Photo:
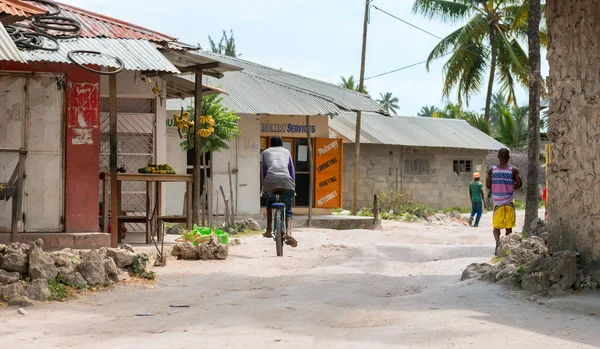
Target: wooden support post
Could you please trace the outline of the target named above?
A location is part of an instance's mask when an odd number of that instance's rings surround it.
[[[25,164],[26,156],[25,151],[19,154],[19,160],[17,166],[15,170],[16,176],[16,189],[12,197],[11,238],[11,242],[17,242],[18,238],[18,221],[22,219],[23,216],[22,211],[22,206],[24,190]]]
[[[192,220],[192,182],[186,182],[186,203],[185,207],[186,223],[186,228],[187,230],[191,230],[193,226]]]
[[[153,202],[153,182],[148,181],[146,184],[147,201],[146,202],[147,207],[146,216],[146,244],[151,244],[152,224]]]
[[[225,193],[222,186],[219,187],[221,194],[222,194],[225,206],[224,214],[225,218],[225,226],[231,228],[233,228],[233,225],[231,225],[231,220],[229,206],[229,202],[225,195]]]
[[[208,227],[212,227],[213,204],[213,187],[212,178],[208,178],[208,176],[205,176],[205,187],[207,198],[207,225]]]
[[[118,217],[120,217],[123,215],[122,204],[122,182],[117,180],[117,196],[118,200],[117,203],[117,207],[111,212],[114,214]],[[118,232],[117,239],[118,243],[122,243],[122,225],[123,223],[119,218],[118,223]]]
[[[118,240],[121,233],[118,218],[119,200],[117,184],[117,153],[118,149],[117,144],[117,76],[114,74],[109,76],[109,107],[110,129],[110,170],[111,192],[111,247],[116,248],[118,244]],[[105,209],[109,209],[107,205]]]
[[[373,222],[375,226],[380,226],[381,224],[381,218],[378,205],[377,195],[375,193],[374,197],[373,206],[374,222]]]
[[[161,242],[162,236],[162,226],[161,221],[157,220],[157,216],[163,216],[162,203],[162,199],[163,195],[162,190],[162,182],[156,182],[156,200],[155,204],[157,209],[154,218],[156,234],[158,240],[156,241]]]
[[[108,210],[110,206],[109,204],[110,200],[109,187],[109,181],[110,181],[109,177],[105,175],[102,180],[103,184],[102,216],[102,220],[103,232],[108,234],[109,219]]]
[[[195,74],[195,85],[194,124],[194,165],[193,169],[192,202],[192,222],[195,224],[200,224],[201,220],[201,170],[202,163],[201,142],[201,138],[198,132],[200,125],[200,117],[202,113],[202,70],[197,70]]]
[[[308,114],[306,117],[307,136],[308,150],[307,158],[308,162],[309,174],[309,192],[308,209],[308,213],[307,226],[310,227],[312,226],[312,212],[314,197],[314,190],[313,185],[314,179],[312,155],[312,145],[311,134],[310,121],[310,117]]]
[[[231,216],[230,217],[230,222],[227,223],[232,226],[232,228],[235,223],[235,208],[233,191],[232,178],[231,165],[229,161],[228,164],[228,177],[229,181],[230,197],[229,199],[231,207],[230,212]],[[237,144],[237,139],[236,142]]]

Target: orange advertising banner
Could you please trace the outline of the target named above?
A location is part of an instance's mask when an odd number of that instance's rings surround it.
[[[342,204],[343,180],[342,176],[343,170],[343,144],[341,139],[333,139],[317,138],[315,142],[315,207],[320,208],[340,208]]]

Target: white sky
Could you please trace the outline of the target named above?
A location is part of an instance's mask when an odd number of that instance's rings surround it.
[[[220,39],[222,29],[234,31],[237,51],[243,54],[241,58],[299,74],[338,84],[341,76],[359,76],[364,0],[221,0],[212,2],[199,0],[60,0],[63,2],[137,24],[178,38],[183,42],[193,44],[200,43],[204,48],[208,48],[208,34],[214,39]],[[366,68],[366,78],[375,75],[425,60],[433,47],[439,40],[415,29],[373,9],[369,26]],[[432,65],[429,72],[421,65],[382,77],[366,81],[368,92],[377,99],[380,93],[391,92],[399,98],[400,115],[415,115],[423,105],[444,105],[441,93],[443,80],[442,66],[444,62],[441,60]],[[428,20],[412,13],[412,0],[374,0],[375,5],[403,19],[442,37],[451,32],[457,25],[442,24],[435,20]],[[484,107],[486,93],[481,93],[471,98],[468,109],[478,111]],[[520,88],[517,97],[519,104],[527,104],[527,92]],[[548,74],[548,63],[543,58],[542,69],[543,77]]]

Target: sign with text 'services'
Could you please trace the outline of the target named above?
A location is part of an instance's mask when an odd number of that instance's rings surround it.
[[[338,208],[342,207],[342,199],[343,183],[342,179],[343,167],[343,144],[341,139],[335,139],[317,138],[315,144],[315,207],[320,208]]]

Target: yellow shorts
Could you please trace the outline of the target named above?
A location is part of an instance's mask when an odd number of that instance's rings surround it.
[[[516,225],[516,214],[515,209],[513,205],[505,205],[503,206],[497,207],[494,209],[493,220],[493,225],[494,229],[513,229]]]

